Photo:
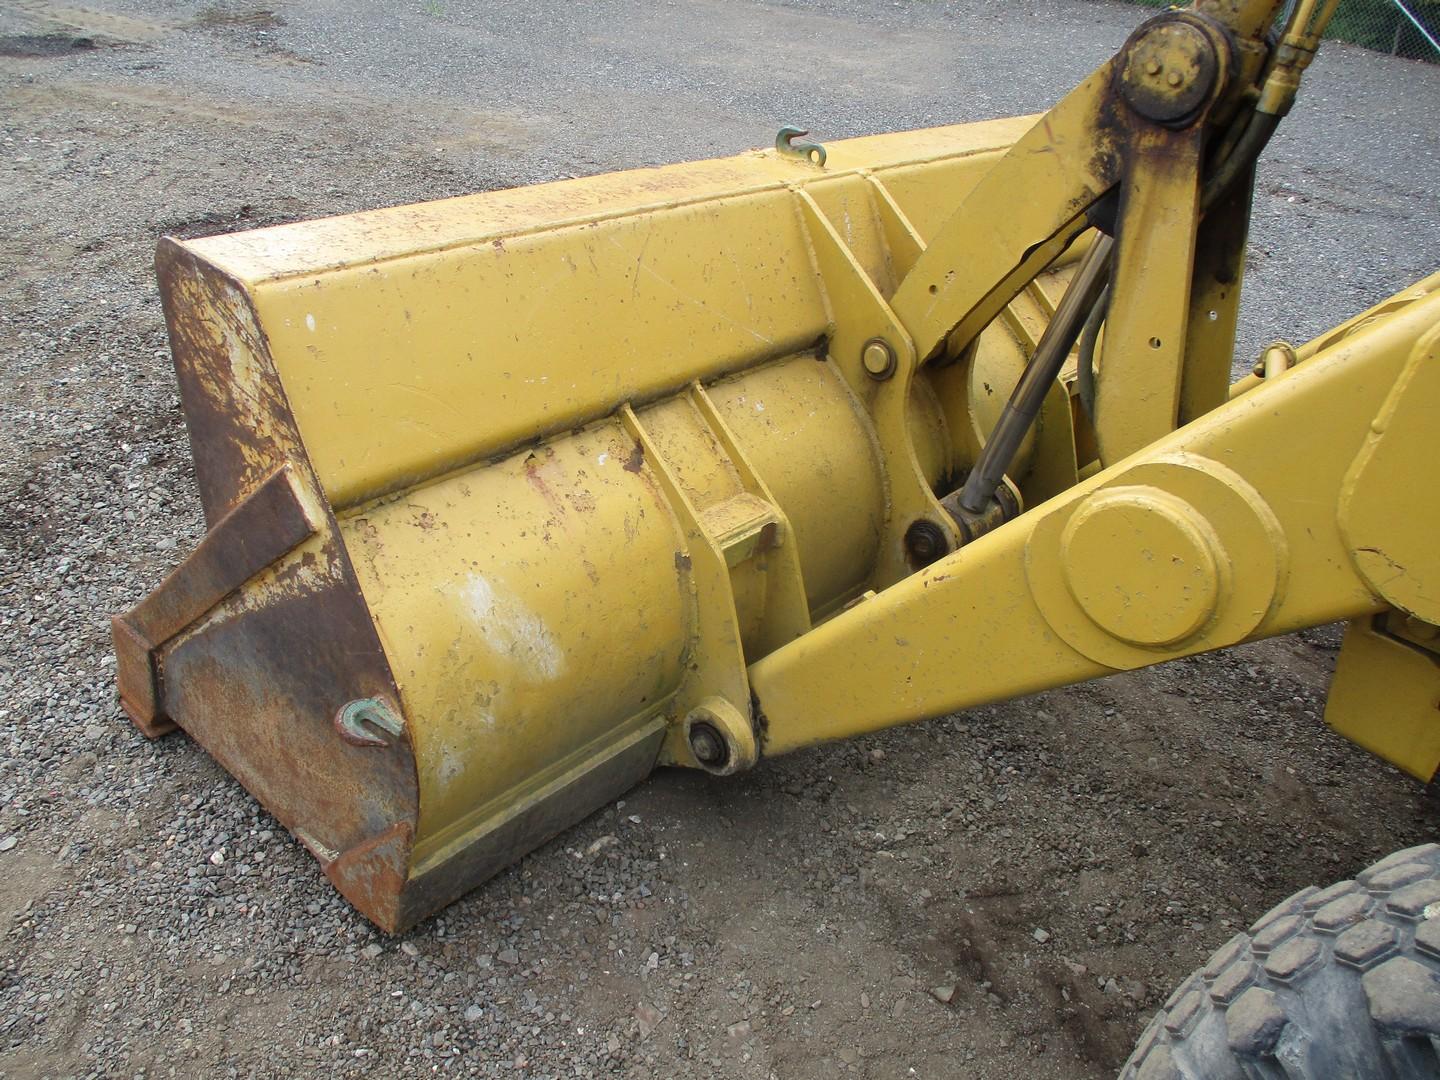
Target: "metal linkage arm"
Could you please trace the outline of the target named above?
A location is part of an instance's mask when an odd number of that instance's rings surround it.
[[[765,753],[777,753],[1327,622],[1396,608],[1428,625],[1440,624],[1440,559],[1432,542],[1440,527],[1440,492],[1429,480],[1434,438],[1427,419],[1440,404],[1440,286],[1439,276],[1362,318],[1303,363],[845,612],[750,667],[751,685],[765,720]],[[1406,513],[1396,515],[1393,500],[1400,490],[1409,493]],[[1440,682],[1416,696],[1432,702]]]
[[[1168,12],[1144,24],[1116,55],[1055,107],[974,188],[915,264],[892,298],[893,308],[924,360],[962,353],[1013,298],[1080,234],[1093,226],[1115,237],[1115,251],[1104,269],[1111,285],[1092,419],[1102,463],[1117,461],[1226,401],[1255,158],[1291,101],[1330,9],[1302,3],[1275,49],[1264,37],[1280,5],[1278,0],[1198,0],[1189,10]],[[984,475],[972,478],[958,508],[946,502],[966,533],[977,534],[1010,514],[985,513],[980,504],[995,494],[1008,457],[1002,445],[986,454]],[[1034,420],[1013,400],[1009,443]],[[1053,349],[1035,359],[1053,382]]]

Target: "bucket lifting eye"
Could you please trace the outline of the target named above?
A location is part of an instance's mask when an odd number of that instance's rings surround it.
[[[809,134],[809,130],[787,125],[779,129],[776,139],[776,150],[783,155],[802,158],[822,167],[826,164],[827,153],[825,147],[819,143],[804,141],[799,141]]]
[[[334,724],[342,739],[355,746],[389,746],[389,740],[376,732],[383,732],[396,737],[403,733],[403,724],[386,703],[376,697],[350,701],[335,714]]]

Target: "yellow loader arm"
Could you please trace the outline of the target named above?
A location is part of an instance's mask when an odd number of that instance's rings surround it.
[[[1145,23],[1114,58],[1044,116],[810,145],[785,128],[775,150],[162,245],[156,261],[209,534],[152,596],[114,622],[121,702],[146,734],[186,729],[303,841],[354,905],[389,931],[413,924],[665,764],[732,774],[773,753],[1336,619],[1351,619],[1327,718],[1347,734],[1426,779],[1440,762],[1435,626],[1440,624],[1440,494],[1425,481],[1429,425],[1440,405],[1440,278],[1432,278],[1302,348],[1273,347],[1253,377],[1229,384],[1255,158],[1290,103],[1334,1],[1302,0],[1278,38],[1266,38],[1281,0],[1203,0]],[[1368,708],[1381,683],[1392,707]]]

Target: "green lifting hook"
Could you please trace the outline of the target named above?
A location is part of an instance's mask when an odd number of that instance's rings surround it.
[[[820,143],[801,141],[795,141],[808,135],[810,131],[791,125],[787,125],[780,128],[777,134],[775,145],[777,151],[783,155],[801,158],[821,167],[825,165],[827,154],[825,147]]]

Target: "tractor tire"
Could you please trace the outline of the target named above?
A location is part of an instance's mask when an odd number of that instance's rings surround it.
[[[1440,1077],[1440,845],[1430,844],[1394,853],[1355,877],[1321,890],[1310,886],[1274,908],[1245,933],[1236,936],[1178,988],[1149,1024],[1120,1074],[1121,1080],[1381,1080]]]

